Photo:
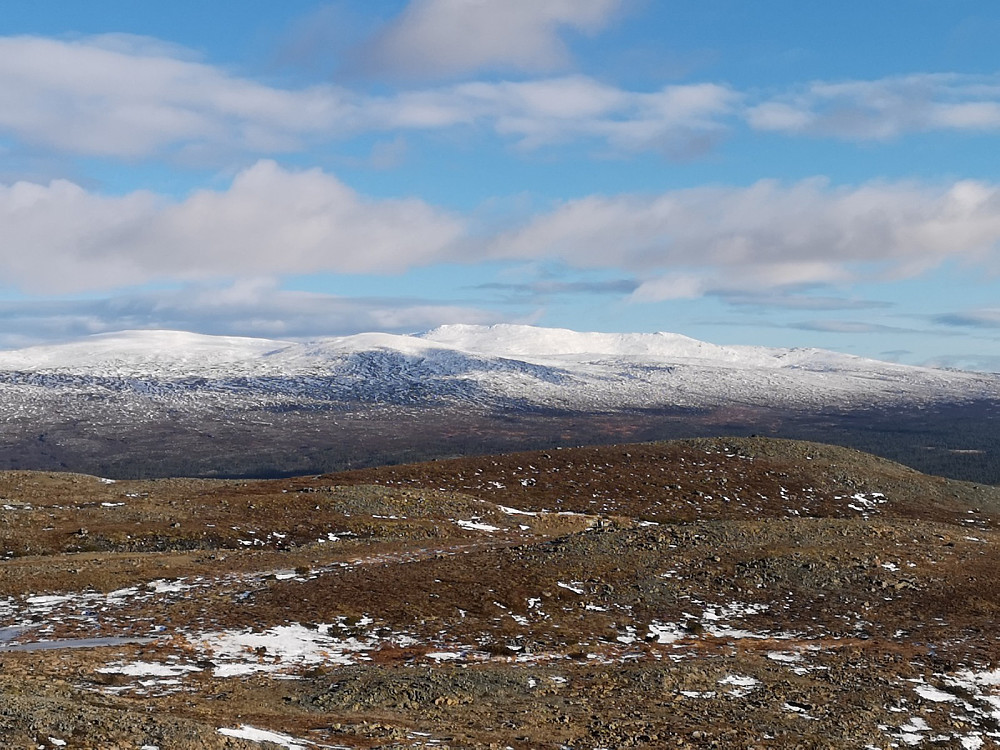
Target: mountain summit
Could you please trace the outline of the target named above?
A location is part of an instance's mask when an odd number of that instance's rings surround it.
[[[172,331],[129,331],[95,336],[69,343],[0,352],[0,398],[5,414],[0,427],[0,468],[76,468],[99,471],[102,465],[76,465],[81,452],[96,457],[112,435],[132,461],[147,462],[162,453],[246,458],[246,450],[263,451],[268,466],[274,446],[296,444],[297,455],[314,456],[320,444],[326,459],[298,466],[305,470],[346,465],[344,442],[361,447],[374,440],[386,460],[470,450],[469,435],[493,449],[557,443],[573,444],[623,432],[634,439],[705,434],[710,423],[774,431],[776,411],[820,424],[819,415],[854,415],[880,410],[895,422],[911,411],[926,421],[929,408],[977,408],[984,403],[1000,403],[1000,376],[892,364],[823,350],[714,345],[671,333],[608,334],[514,325],[449,325],[416,335],[370,333],[303,342],[203,335]],[[146,440],[156,440],[153,448],[135,455]],[[681,430],[694,419],[699,420],[697,430]]]

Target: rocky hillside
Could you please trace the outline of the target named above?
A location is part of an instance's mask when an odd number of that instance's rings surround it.
[[[268,481],[113,481],[80,475],[17,472],[0,475],[0,743],[12,747],[560,748],[637,747],[727,748],[996,747],[1000,738],[1000,647],[992,630],[1000,609],[1000,489],[940,479],[855,451],[816,444],[758,439],[699,440],[539,451]]]

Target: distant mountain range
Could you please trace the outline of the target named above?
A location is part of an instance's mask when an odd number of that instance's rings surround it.
[[[228,474],[272,472],[321,469],[477,450],[578,442],[613,437],[646,437],[655,414],[671,426],[662,437],[683,435],[683,420],[700,426],[688,434],[704,434],[709,423],[740,431],[794,419],[801,426],[817,415],[904,414],[977,409],[1000,400],[1000,376],[893,364],[821,350],[712,345],[676,334],[604,334],[514,325],[481,326],[451,325],[413,336],[373,333],[303,342],[211,336],[171,331],[132,331],[94,336],[69,343],[0,352],[0,468],[106,469],[119,474],[176,473],[188,465],[193,473]]]

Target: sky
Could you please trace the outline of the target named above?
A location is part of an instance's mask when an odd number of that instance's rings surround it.
[[[0,16],[0,348],[13,348],[126,329],[159,328],[296,340],[376,330],[407,334],[453,323],[518,323],[606,332],[675,332],[715,343],[822,348],[912,364],[1000,371],[1000,10],[995,0],[552,0],[226,0],[149,3],[132,0],[9,0]]]

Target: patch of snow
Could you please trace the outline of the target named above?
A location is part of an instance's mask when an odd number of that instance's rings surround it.
[[[462,654],[457,652],[446,652],[440,651],[438,652],[431,652],[426,654],[426,657],[434,661],[438,662],[459,660],[462,658]]]
[[[260,743],[267,742],[280,745],[289,750],[306,750],[306,746],[314,743],[294,738],[284,734],[260,729],[247,725],[241,725],[236,729],[224,728],[219,728],[218,733],[231,737]]]
[[[719,684],[726,685],[731,685],[739,687],[756,687],[761,683],[754,678],[748,676],[738,675],[728,675],[719,681]]]
[[[748,695],[757,687],[761,684],[758,680],[748,676],[738,675],[728,675],[722,679],[717,684],[731,686],[734,688],[728,691],[729,695],[735,697],[744,697]]]
[[[923,718],[918,716],[909,717],[908,723],[899,728],[904,732],[921,732],[930,731],[931,728]]]
[[[655,621],[650,624],[648,629],[649,637],[660,644],[670,644],[685,637],[687,634],[681,626],[674,623],[660,623]]]
[[[97,669],[96,672],[107,674],[119,674],[140,677],[175,677],[190,672],[202,671],[198,667],[181,665],[174,665],[151,662],[137,661],[139,662],[113,664]]]
[[[502,505],[498,505],[497,508],[503,513],[509,515],[538,516],[538,512],[531,512],[518,509]]]
[[[959,702],[960,700],[957,696],[946,692],[927,684],[920,684],[915,688],[915,692],[922,698],[934,702]]]
[[[30,597],[25,600],[27,604],[33,607],[42,607],[55,606],[69,601],[73,599],[73,595],[39,595]]]
[[[257,672],[279,672],[295,666],[324,663],[345,665],[354,663],[357,654],[374,649],[378,642],[373,638],[359,639],[355,637],[340,639],[330,635],[331,625],[321,625],[313,629],[297,624],[274,627],[266,631],[256,632],[247,630],[225,631],[200,635],[190,640],[195,647],[209,654],[217,665],[213,673],[219,677],[249,674]]]
[[[801,660],[801,655],[795,652],[779,651],[772,651],[767,653],[767,658],[768,658],[774,661],[786,663],[793,663]]]
[[[459,520],[454,522],[463,529],[474,530],[492,533],[500,530],[500,527],[493,526],[488,524],[480,523],[472,521]]]

